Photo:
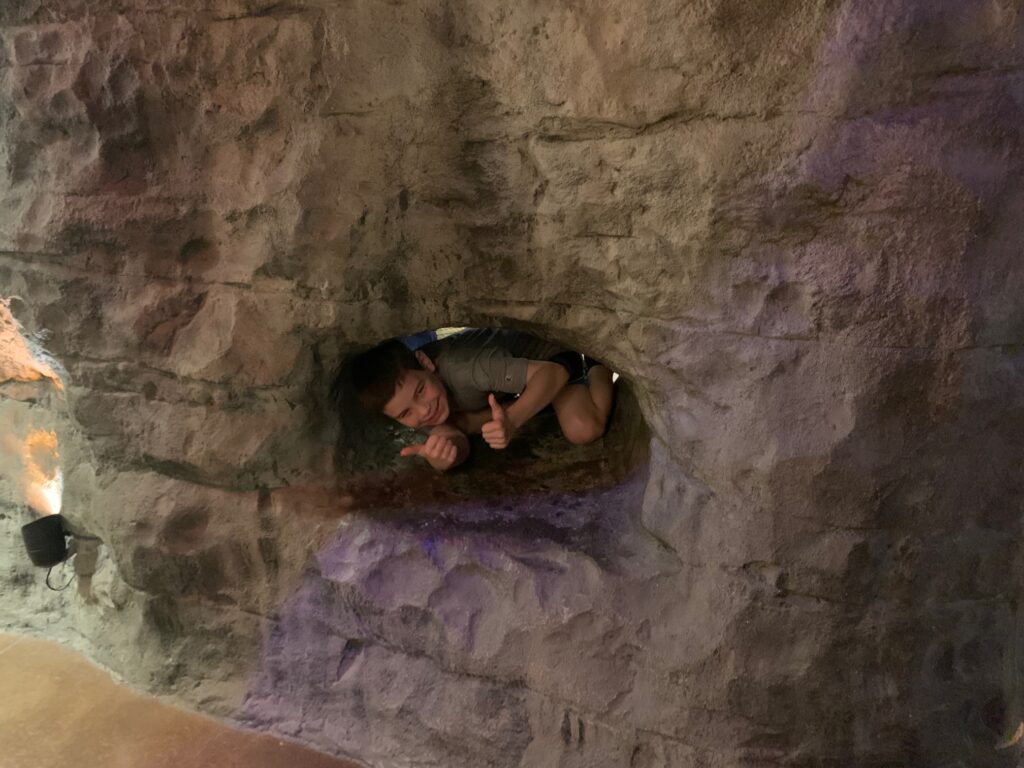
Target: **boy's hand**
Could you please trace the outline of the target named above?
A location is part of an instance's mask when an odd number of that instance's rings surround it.
[[[405,447],[399,452],[402,457],[413,456],[419,456],[424,459],[434,468],[441,471],[449,469],[455,464],[458,454],[457,445],[449,438],[440,434],[431,434],[424,443]]]
[[[496,400],[494,395],[490,394],[488,400],[490,405],[492,419],[483,425],[481,432],[484,439],[492,449],[504,449],[509,443],[514,433],[514,427],[506,411]]]

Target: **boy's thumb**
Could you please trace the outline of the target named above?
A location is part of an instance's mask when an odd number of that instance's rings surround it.
[[[421,443],[416,445],[406,446],[400,450],[400,456],[404,457],[416,455],[420,454],[422,452],[423,446]]]
[[[492,416],[494,420],[501,420],[504,416],[504,410],[498,403],[493,393],[489,395],[489,402],[492,412]]]

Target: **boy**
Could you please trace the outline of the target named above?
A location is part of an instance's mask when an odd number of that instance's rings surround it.
[[[591,443],[604,433],[613,395],[612,372],[602,364],[586,361],[579,355],[520,331],[472,329],[429,344],[413,353],[397,340],[391,340],[355,357],[351,362],[353,386],[364,408],[382,413],[408,427],[429,431],[426,442],[401,449],[401,456],[418,456],[442,472],[464,463],[469,454],[468,435],[480,433],[491,448],[504,450],[520,426],[549,404],[553,407],[564,435],[575,444]],[[509,402],[500,402],[494,393],[519,396]]]

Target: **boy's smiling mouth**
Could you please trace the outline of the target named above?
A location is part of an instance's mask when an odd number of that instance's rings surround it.
[[[439,395],[433,402],[431,405],[431,409],[426,420],[429,425],[436,426],[444,421],[442,417],[446,416],[445,410],[445,404],[443,401],[443,395]]]

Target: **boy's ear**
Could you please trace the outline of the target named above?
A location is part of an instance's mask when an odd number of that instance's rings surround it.
[[[417,350],[415,353],[416,358],[423,368],[431,372],[436,372],[436,367],[431,359],[421,350]]]

